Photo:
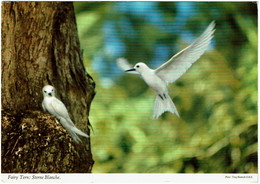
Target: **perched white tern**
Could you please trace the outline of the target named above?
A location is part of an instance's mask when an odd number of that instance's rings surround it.
[[[50,85],[45,85],[42,90],[44,98],[42,104],[43,109],[56,117],[62,125],[69,133],[74,140],[78,143],[81,142],[80,138],[77,136],[80,135],[88,138],[89,136],[77,128],[74,124],[70,118],[69,114],[65,106],[60,100],[55,97],[55,91],[54,87]]]
[[[128,63],[126,59],[122,58],[117,59],[117,64],[120,69],[131,74],[137,74],[145,81],[148,86],[152,88],[157,95],[154,103],[153,112],[153,118],[157,118],[166,111],[168,111],[179,116],[178,112],[168,93],[167,84],[175,82],[179,78],[188,70],[195,61],[199,59],[199,58],[206,50],[210,42],[213,37],[215,23],[216,22],[212,21],[203,33],[191,44],[173,56],[166,62],[164,63],[156,69],[151,69],[145,64],[141,62],[136,64],[134,67]]]

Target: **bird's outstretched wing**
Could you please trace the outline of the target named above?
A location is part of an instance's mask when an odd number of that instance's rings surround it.
[[[171,83],[175,81],[185,73],[191,66],[195,61],[199,59],[199,58],[206,50],[213,36],[215,24],[215,21],[212,21],[203,33],[190,45],[176,54],[163,64],[155,70],[156,74],[162,79],[166,81],[167,83]]]
[[[125,71],[133,68],[133,66],[124,58],[118,58],[116,61],[118,67],[123,71]],[[139,73],[135,71],[130,71],[126,73],[132,74],[136,74],[139,75]]]
[[[55,116],[57,117],[61,117],[67,120],[67,121],[70,125],[75,126],[71,121],[67,110],[65,106],[61,101],[56,98],[53,98],[52,103],[51,101],[51,105],[56,114]]]

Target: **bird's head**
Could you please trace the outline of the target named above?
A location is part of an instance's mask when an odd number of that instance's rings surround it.
[[[44,98],[45,97],[54,97],[55,95],[55,91],[54,87],[50,85],[45,85],[47,86],[44,86],[42,90]]]
[[[127,70],[124,72],[135,71],[139,73],[141,73],[146,70],[150,68],[144,63],[141,62],[137,63],[134,67],[134,68]]]

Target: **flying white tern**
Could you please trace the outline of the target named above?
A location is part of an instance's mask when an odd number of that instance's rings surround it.
[[[55,97],[55,91],[54,87],[50,85],[45,85],[42,90],[44,98],[42,104],[43,109],[56,117],[60,122],[64,128],[68,131],[71,136],[77,143],[81,142],[80,138],[77,136],[80,135],[88,138],[89,136],[77,128],[74,124],[70,118],[69,114],[65,106],[60,100]]]
[[[195,61],[199,59],[199,58],[206,50],[210,42],[213,37],[215,23],[216,22],[212,21],[203,33],[191,44],[173,56],[166,62],[164,63],[156,69],[151,69],[145,64],[141,62],[136,64],[134,67],[128,63],[126,59],[122,58],[117,59],[117,64],[120,69],[128,73],[133,74],[137,74],[145,81],[148,86],[152,88],[157,95],[154,103],[153,112],[153,118],[157,118],[166,111],[168,111],[179,116],[178,112],[174,104],[168,94],[167,84],[175,82],[179,78],[188,70]]]

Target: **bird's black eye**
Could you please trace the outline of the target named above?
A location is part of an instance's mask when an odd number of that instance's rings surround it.
[[[54,89],[51,90],[54,91]]]
[[[139,68],[139,65],[135,66],[138,68]]]
[[[44,92],[45,93],[46,93],[45,89]]]

